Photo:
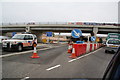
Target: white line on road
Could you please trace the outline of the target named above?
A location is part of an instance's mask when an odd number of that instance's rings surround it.
[[[4,55],[0,55],[0,58],[7,57],[15,55],[19,55],[29,53],[34,51],[32,50],[28,51],[26,51],[22,52],[12,53]],[[37,51],[50,49],[60,47],[62,46],[55,46],[57,47],[47,48],[41,49],[37,49]]]
[[[67,62],[73,62],[74,61],[82,58],[92,54],[102,49],[102,48],[99,49],[93,52],[91,52],[85,55],[79,57],[75,59],[73,59]]]
[[[24,78],[20,80],[26,80],[30,78],[31,77],[26,77]]]
[[[60,65],[60,64],[47,69],[45,70],[49,71],[56,68],[62,66]]]

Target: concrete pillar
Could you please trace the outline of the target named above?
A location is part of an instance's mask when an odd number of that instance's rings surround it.
[[[93,28],[94,37],[97,38],[98,28],[96,27]],[[96,43],[96,41],[93,42]]]
[[[38,31],[30,31],[37,36],[37,41],[38,43],[42,42],[42,33],[44,32]]]
[[[93,31],[95,38],[98,32],[98,28],[96,26],[95,28],[94,26]]]
[[[31,32],[31,30],[29,26],[27,26],[25,30],[27,32]]]

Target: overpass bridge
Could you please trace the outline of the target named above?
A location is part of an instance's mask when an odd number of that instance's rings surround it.
[[[63,33],[68,32],[70,32],[74,29],[81,29],[83,33],[94,33],[96,36],[97,32],[99,34],[116,33],[120,33],[120,26],[106,25],[77,25],[73,24],[61,23],[55,22],[57,23],[51,23],[47,22],[49,23],[36,23],[32,24],[34,23],[30,24],[25,23],[21,24],[17,23],[11,24],[13,23],[6,24],[2,24],[2,26],[0,26],[0,31],[1,29],[2,33],[13,32],[23,32],[28,31],[26,32],[31,32],[37,35],[38,37],[41,36],[42,33],[49,31],[56,32],[60,32],[58,33],[65,32]]]
[[[30,31],[48,31],[63,32],[71,32],[71,30],[76,29],[81,29],[83,33],[89,33],[93,31],[95,27],[98,31],[97,33],[103,34],[112,33],[119,33],[120,29],[120,26],[107,25],[101,26],[103,25],[78,25],[63,23],[59,23],[55,22],[57,23],[53,23],[47,22],[49,23],[41,23],[29,24],[25,23],[21,24],[17,23],[11,24],[13,23],[6,24],[2,24],[4,25],[0,26],[0,30],[2,30],[2,32],[6,32],[21,31],[26,31],[28,29]]]

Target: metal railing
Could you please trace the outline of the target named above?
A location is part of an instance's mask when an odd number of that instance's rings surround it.
[[[90,26],[88,25],[93,26],[118,26],[116,25],[100,25],[96,24],[92,23],[94,24],[90,23],[92,24],[87,24],[83,22],[83,24],[77,24],[77,22],[23,22],[17,23],[19,22],[13,23],[9,23],[11,22],[7,23],[2,23],[2,26],[14,25],[86,25]],[[70,24],[70,23],[71,23],[72,24]]]

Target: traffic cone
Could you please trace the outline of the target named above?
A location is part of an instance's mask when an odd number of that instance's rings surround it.
[[[75,48],[73,48],[72,51],[72,55],[68,57],[72,58],[76,58],[77,57],[75,53]]]
[[[71,53],[72,49],[72,45],[69,45],[68,48],[68,53]]]
[[[36,48],[36,46],[34,46],[34,51],[32,56],[30,57],[33,58],[40,58],[40,56],[38,56]]]

